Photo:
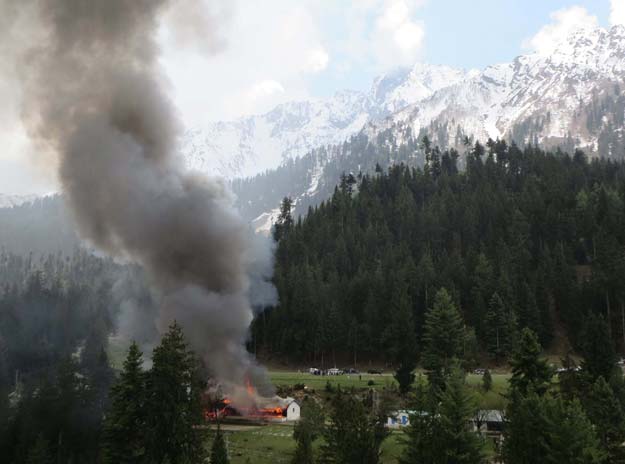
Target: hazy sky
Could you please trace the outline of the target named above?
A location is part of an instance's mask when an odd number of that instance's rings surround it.
[[[189,46],[184,37],[174,34],[176,20],[189,20],[190,15],[170,15],[161,29],[160,40],[164,51],[162,62],[170,81],[170,92],[178,107],[182,121],[186,126],[253,113],[261,113],[284,101],[327,96],[342,88],[366,90],[375,76],[398,66],[405,66],[421,61],[464,68],[482,68],[490,64],[509,61],[519,54],[537,50],[548,53],[552,44],[577,25],[595,23],[603,27],[625,22],[625,0],[273,0],[204,0],[207,13],[219,18],[221,29],[206,35],[219,36],[219,52],[215,54]],[[0,179],[0,193],[40,193],[55,189],[51,164],[38,161],[19,123],[19,88],[6,76],[11,69],[6,63],[0,63]]]

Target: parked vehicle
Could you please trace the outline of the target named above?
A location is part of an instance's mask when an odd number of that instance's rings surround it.
[[[383,373],[383,369],[371,368],[367,370],[368,375],[369,374],[376,374],[381,375]]]
[[[342,375],[343,373],[343,371],[337,368],[332,368],[327,371],[328,376],[329,375]]]
[[[557,368],[556,371],[557,374],[560,374],[568,372],[577,372],[581,371],[581,367],[580,366],[576,366],[574,367],[568,367],[570,368],[563,367]]]

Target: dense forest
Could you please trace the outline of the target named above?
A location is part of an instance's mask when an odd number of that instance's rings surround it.
[[[44,464],[53,463],[91,463],[150,462],[183,462],[191,453],[194,459],[202,460],[201,433],[192,428],[203,421],[198,399],[207,378],[194,354],[187,350],[180,327],[174,325],[149,356],[153,368],[144,371],[142,355],[137,344],[132,345],[121,376],[117,376],[110,362],[109,336],[121,330],[123,306],[134,299],[133,311],[141,311],[140,306],[154,307],[142,271],[134,266],[119,264],[110,259],[96,256],[89,250],[77,249],[71,254],[38,255],[32,252],[26,256],[0,251],[0,411],[0,461],[10,463]],[[163,410],[172,408],[169,421],[163,419]],[[129,408],[133,408],[135,416],[129,417]],[[126,404],[129,394],[134,404]],[[151,333],[151,343],[158,337]]]
[[[71,255],[18,255],[4,251],[0,253],[0,279],[2,286],[0,293],[0,453],[7,462],[26,462],[30,453],[48,452],[50,443],[56,443],[54,456],[61,462],[89,462],[95,459],[101,418],[107,405],[108,391],[114,379],[107,355],[108,341],[115,317],[112,287],[122,268],[109,260],[97,257],[86,251],[77,250]]]
[[[530,145],[522,149],[499,140],[467,147],[465,170],[457,169],[458,151],[441,151],[424,138],[421,149],[427,154],[423,169],[398,165],[370,174],[344,175],[332,198],[309,210],[305,217],[292,218],[289,198],[285,200],[274,233],[279,242],[276,254],[275,279],[281,304],[265,313],[254,325],[252,344],[257,351],[292,361],[330,365],[338,361],[359,364],[371,361],[392,362],[407,338],[422,339],[425,313],[438,289],[446,288],[461,311],[472,356],[502,362],[509,356],[520,328],[528,327],[538,334],[542,344],[561,353],[580,349],[589,316],[597,313],[606,317],[613,346],[622,352],[625,343],[625,164],[601,159],[588,160],[580,150],[572,156],[558,151],[549,153]]]

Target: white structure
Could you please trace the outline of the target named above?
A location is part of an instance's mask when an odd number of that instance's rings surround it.
[[[391,428],[398,428],[405,427],[410,425],[409,416],[415,413],[415,411],[403,410],[399,410],[392,413],[387,419],[386,427]]]
[[[288,404],[286,411],[286,420],[289,421],[296,421],[300,419],[300,406],[296,401],[292,401],[292,402]]]

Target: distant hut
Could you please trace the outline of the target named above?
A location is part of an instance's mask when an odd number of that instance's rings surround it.
[[[492,434],[500,434],[503,432],[504,420],[503,412],[499,410],[478,410],[473,420],[474,430],[481,433]]]

